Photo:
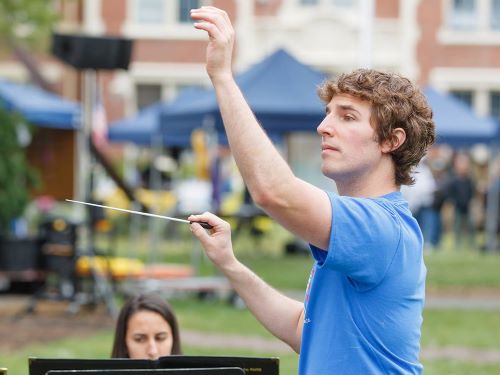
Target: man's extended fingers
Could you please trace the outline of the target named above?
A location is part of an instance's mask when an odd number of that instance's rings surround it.
[[[195,28],[206,30],[213,37],[219,36],[216,32],[217,30],[220,32],[232,36],[233,32],[234,33],[229,17],[226,12],[214,7],[204,7],[200,8],[191,10],[191,18],[200,22],[195,23]],[[207,24],[215,25],[216,30],[208,26]]]
[[[217,27],[217,26],[212,23],[206,22],[195,22],[193,26],[197,29],[206,31],[211,39],[218,40],[219,40],[224,36],[221,32]]]
[[[226,11],[223,10],[212,6],[202,6],[201,8],[193,9],[191,11],[191,15],[193,15],[197,16],[200,14],[212,14],[217,16],[229,23],[230,23],[230,19]]]

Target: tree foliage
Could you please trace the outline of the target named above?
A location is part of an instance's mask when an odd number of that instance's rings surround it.
[[[20,126],[27,126],[18,115],[8,112],[0,105],[0,148],[2,155],[0,161],[0,234],[7,234],[11,220],[22,215],[30,199],[30,190],[37,187],[39,180],[37,171],[28,164],[23,147],[19,144],[18,137],[18,130]]]
[[[47,41],[53,26],[58,17],[55,6],[52,1],[42,0],[0,0],[0,36],[6,43],[26,44],[35,47],[42,45]]]

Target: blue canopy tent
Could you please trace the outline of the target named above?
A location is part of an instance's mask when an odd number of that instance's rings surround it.
[[[294,131],[314,131],[324,116],[324,106],[316,94],[316,89],[319,84],[326,79],[325,75],[301,63],[284,50],[280,49],[245,72],[237,76],[236,80],[258,120],[270,135],[281,134]],[[162,131],[175,132],[189,132],[205,123],[212,123],[218,132],[224,132],[223,124],[213,89],[206,91],[193,100],[180,103],[174,103],[165,111],[161,115],[161,123]]]
[[[175,132],[171,131],[166,127],[162,133],[160,130],[160,116],[164,111],[168,111],[174,105],[181,105],[195,99],[200,95],[206,91],[196,87],[191,87],[183,90],[180,93],[172,102],[158,102],[144,109],[131,118],[126,118],[115,122],[110,125],[108,132],[108,138],[110,142],[128,142],[143,146],[151,146],[159,143],[164,146],[171,146],[188,147],[190,144],[190,132],[186,131],[180,132]],[[162,142],[157,142],[160,136]]]
[[[499,140],[500,133],[497,125],[493,119],[488,117],[479,117],[465,104],[453,96],[441,93],[430,87],[425,87],[424,93],[433,111],[434,119],[436,126],[437,142],[459,147],[471,146],[477,143],[491,143]]]
[[[194,126],[185,127],[173,125],[178,122],[161,125],[161,118],[164,114],[168,114],[173,111],[177,112],[178,108],[184,108],[207,98],[207,95],[212,95],[212,90],[203,89],[198,87],[189,87],[181,91],[178,96],[170,102],[158,102],[142,110],[132,117],[119,120],[110,124],[108,131],[108,140],[111,142],[128,142],[143,146],[149,146],[158,145],[157,140],[161,137],[160,145],[169,146],[189,147],[191,143],[191,134],[194,129],[198,127],[203,127],[203,123],[209,118],[204,117]],[[221,144],[228,144],[223,129],[219,129],[218,139]],[[278,137],[272,135],[273,140],[279,141]]]
[[[0,105],[3,105],[7,110],[20,113],[27,121],[35,125],[51,128],[66,129],[75,129],[79,128],[79,124],[80,108],[79,104],[66,100],[58,96],[31,85],[19,84],[4,80],[0,80]]]
[[[74,191],[74,185],[73,158],[77,155],[74,151],[75,143],[75,133],[80,127],[80,105],[32,85],[15,83],[7,80],[0,79],[0,106],[11,112],[17,113],[29,123],[38,127],[25,151],[31,166],[39,170],[42,182],[42,187],[36,191],[35,195],[48,195],[58,199],[63,199],[71,196]]]
[[[190,142],[190,135],[186,133],[184,134],[170,134],[162,136],[159,130],[159,117],[164,108],[167,104],[163,102],[158,102],[137,113],[135,116],[117,121],[111,124],[108,130],[108,140],[111,142],[128,142],[143,146],[150,146],[155,144],[155,137],[161,137],[163,145],[168,146],[187,146]]]

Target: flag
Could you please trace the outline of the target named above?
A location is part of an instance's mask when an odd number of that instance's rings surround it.
[[[107,144],[108,132],[107,118],[102,96],[102,91],[99,84],[96,87],[95,101],[93,106],[92,117],[92,130],[91,134],[94,144],[98,147],[103,146]]]

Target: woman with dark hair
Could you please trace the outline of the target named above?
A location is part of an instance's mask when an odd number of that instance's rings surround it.
[[[159,296],[151,294],[141,294],[129,299],[123,306],[120,312],[116,325],[114,342],[111,357],[116,358],[149,359],[157,359],[160,357],[175,354],[182,354],[179,331],[176,317],[170,305],[163,299]]]

